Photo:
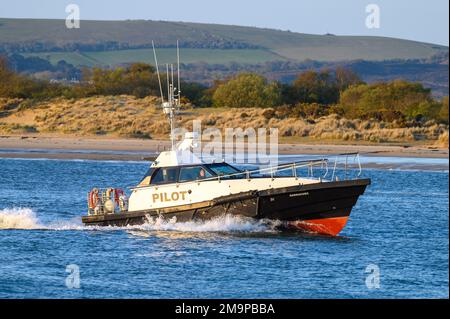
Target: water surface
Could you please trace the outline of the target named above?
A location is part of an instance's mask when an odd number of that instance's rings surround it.
[[[394,170],[365,169],[363,176],[372,178],[372,184],[353,210],[350,220],[340,237],[332,238],[294,232],[279,232],[270,224],[236,218],[225,218],[202,223],[186,223],[178,224],[156,221],[139,227],[111,228],[87,228],[81,225],[80,216],[86,209],[86,192],[93,186],[102,187],[113,186],[124,187],[134,185],[144,173],[148,164],[139,162],[26,159],[0,159],[2,170],[0,177],[0,292],[0,298],[291,298],[448,298],[448,171]],[[66,285],[66,266],[76,264],[80,270],[80,289],[70,289]],[[366,269],[371,264],[380,269],[380,288],[370,289],[366,286]]]

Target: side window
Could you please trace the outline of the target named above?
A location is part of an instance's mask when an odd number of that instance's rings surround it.
[[[151,167],[144,176],[138,185],[139,186],[145,186],[149,185],[151,177],[155,169]]]
[[[176,168],[160,168],[152,178],[151,180],[151,184],[161,184],[172,183],[176,183],[177,179],[177,175],[178,169]]]
[[[179,181],[182,182],[190,181],[195,180],[209,178],[214,176],[210,173],[204,168],[200,166],[195,166],[197,167],[184,167],[180,168],[180,172]]]
[[[240,171],[233,167],[227,164],[221,163],[219,164],[212,164],[208,166],[213,172],[219,176],[225,176],[222,178],[231,179],[236,179],[245,178],[245,174],[241,174],[241,171]],[[227,176],[230,175],[232,176]]]

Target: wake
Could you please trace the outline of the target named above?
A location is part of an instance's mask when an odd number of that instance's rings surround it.
[[[79,222],[58,220],[46,225],[42,224],[37,217],[35,212],[29,208],[7,208],[0,211],[0,230],[10,229],[27,230],[55,230],[59,231],[64,230],[94,231],[135,230],[150,232],[164,231],[183,232],[242,232],[247,233],[270,232],[275,232],[282,222],[269,220],[259,220],[238,216],[227,215],[204,221],[199,221],[177,222],[176,217],[168,220],[161,217],[153,218],[148,218],[144,224],[119,227],[115,226],[86,226]]]
[[[40,225],[38,220],[34,212],[29,208],[14,208],[8,209],[0,210],[0,229],[38,229],[44,227]]]

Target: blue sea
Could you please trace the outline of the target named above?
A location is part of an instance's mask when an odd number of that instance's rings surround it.
[[[28,159],[0,159],[0,298],[449,298],[449,256],[449,199],[448,170],[412,170],[398,165],[398,159],[384,159],[385,162],[395,161],[397,169],[365,169],[362,176],[372,178],[372,183],[354,208],[348,224],[339,237],[334,238],[296,232],[279,231],[272,224],[238,218],[222,218],[206,222],[174,223],[157,220],[138,227],[108,228],[82,226],[80,218],[86,210],[86,194],[93,186],[102,187],[113,186],[126,188],[135,185],[146,171],[149,163],[108,161]],[[428,165],[427,160],[411,159]]]

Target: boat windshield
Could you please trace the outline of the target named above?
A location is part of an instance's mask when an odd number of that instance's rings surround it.
[[[180,169],[179,182],[183,182],[202,179],[209,178],[213,177],[213,174],[212,174],[204,168],[201,166],[196,166],[192,167],[181,167]]]
[[[210,164],[206,166],[218,176],[222,176],[240,173],[241,171],[226,163],[213,163],[215,164]],[[228,177],[226,178],[242,178],[245,176],[241,175],[237,175]]]
[[[151,179],[151,184],[159,184],[176,183],[177,179],[178,172],[178,168],[174,167],[170,167],[168,168],[160,168],[156,173]]]

